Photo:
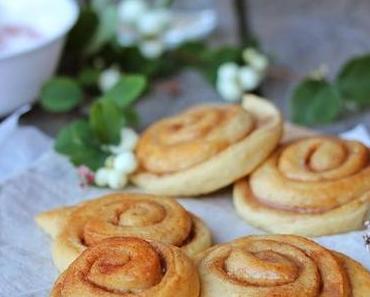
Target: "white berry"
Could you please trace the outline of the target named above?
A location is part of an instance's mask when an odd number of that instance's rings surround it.
[[[218,91],[225,100],[228,101],[234,102],[240,100],[242,96],[243,92],[243,91],[238,83],[234,80],[227,80],[223,79],[225,80],[218,80],[217,83],[216,87]]]
[[[127,183],[127,176],[123,172],[116,170],[111,170],[108,179],[108,186],[112,189],[121,189],[125,187]]]
[[[137,167],[137,161],[135,156],[133,152],[129,151],[126,151],[116,156],[113,163],[113,168],[116,170],[129,174],[135,171]]]
[[[267,68],[269,63],[267,57],[256,50],[252,48],[248,48],[243,51],[243,58],[245,61],[247,63],[258,72],[265,72]]]
[[[146,1],[140,0],[125,0],[121,1],[118,7],[118,15],[121,22],[124,23],[132,24],[136,22],[147,10],[148,9]]]
[[[118,154],[125,151],[130,150],[128,151],[134,150],[138,141],[138,135],[133,129],[129,128],[123,128],[121,131],[120,135],[121,139],[119,144],[117,145],[111,145],[109,146],[109,150],[114,154]]]
[[[148,11],[140,16],[137,22],[137,29],[139,33],[145,36],[156,36],[160,34],[165,30],[168,28],[170,21],[170,15],[168,11],[164,9],[154,9],[149,11]]]
[[[107,157],[105,161],[104,166],[107,168],[111,168],[113,167],[113,163],[115,158],[112,154],[111,156]]]
[[[103,71],[100,76],[99,79],[99,87],[102,92],[105,92],[109,90],[116,85],[119,80],[121,76],[121,74],[119,70],[115,68],[110,68],[108,69]]]
[[[238,75],[239,66],[235,63],[229,62],[221,65],[218,70],[217,76],[218,80],[236,80]]]
[[[107,186],[108,184],[108,180],[110,175],[110,171],[112,170],[103,167],[103,168],[98,169],[95,174],[95,182],[97,186],[102,187]]]
[[[160,40],[145,40],[147,41],[142,41],[139,45],[139,47],[141,54],[145,57],[149,59],[153,59],[157,58],[161,56],[165,49],[163,42]]]
[[[241,86],[244,91],[249,91],[254,89],[258,86],[261,81],[261,75],[255,70],[251,67],[247,66],[244,66],[240,68],[239,73],[239,81]]]
[[[129,128],[123,128],[121,131],[121,138],[120,147],[126,150],[132,150],[135,148],[138,141],[138,135],[133,129]]]

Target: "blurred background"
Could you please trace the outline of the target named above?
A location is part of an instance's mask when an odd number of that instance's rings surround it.
[[[286,116],[288,116],[288,101],[294,85],[308,73],[323,65],[328,69],[329,77],[333,76],[342,64],[352,56],[367,53],[370,49],[370,1],[364,0],[248,0],[248,14],[250,26],[265,52],[271,56],[274,64],[262,88],[262,94],[276,103]],[[155,88],[136,104],[142,120],[140,126],[144,127],[155,119],[182,109],[195,103],[220,100],[220,95],[206,83],[204,79],[195,71],[185,70],[174,78],[179,81],[181,92],[174,95],[164,91],[159,88]],[[174,5],[183,8],[195,9],[203,7],[213,8],[217,11],[219,24],[211,39],[212,44],[237,43],[236,19],[232,1],[221,0],[203,1],[176,0]],[[37,106],[22,119],[22,123],[28,125],[35,125],[48,134],[53,135],[63,126],[77,116],[74,112],[66,114],[48,114]],[[328,132],[339,132],[350,128],[359,123],[364,123],[370,129],[370,112],[366,109],[354,114],[350,113],[342,115],[336,122],[314,128]]]

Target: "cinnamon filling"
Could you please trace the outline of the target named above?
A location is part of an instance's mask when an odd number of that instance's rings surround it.
[[[196,236],[196,232],[195,228],[196,229],[193,220],[192,222],[190,232],[189,232],[187,237],[186,238],[179,246],[180,247],[181,247],[185,246],[189,244],[193,241]]]

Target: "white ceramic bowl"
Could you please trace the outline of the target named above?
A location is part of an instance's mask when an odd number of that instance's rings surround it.
[[[5,6],[10,3],[8,10],[5,9],[5,18],[7,11],[13,14],[10,20],[19,18],[22,25],[28,25],[32,28],[39,29],[44,36],[34,45],[9,52],[0,53],[0,116],[4,116],[26,103],[32,102],[36,99],[43,84],[47,80],[52,76],[58,64],[66,36],[77,20],[79,11],[77,3],[73,0],[0,0],[0,11],[1,5]],[[4,15],[0,15],[0,19],[4,20]]]

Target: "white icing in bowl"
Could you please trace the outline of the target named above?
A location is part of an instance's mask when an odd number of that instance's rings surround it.
[[[0,51],[0,117],[6,115],[22,105],[30,103],[36,100],[43,85],[49,78],[53,76],[59,62],[66,36],[68,32],[76,22],[78,15],[78,6],[76,1],[72,0],[0,0],[0,24],[2,39],[2,48]]]
[[[78,9],[73,0],[0,0],[0,60],[32,50],[47,44],[65,34],[74,24],[78,15]]]

